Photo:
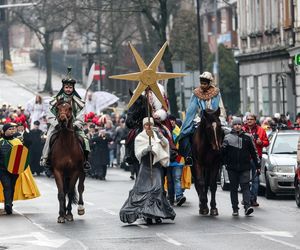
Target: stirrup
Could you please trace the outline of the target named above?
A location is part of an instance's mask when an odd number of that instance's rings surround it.
[[[83,165],[84,171],[85,172],[89,172],[87,171],[91,170],[91,163],[90,165],[89,161],[85,161]]]
[[[189,156],[188,155],[185,159],[185,164],[191,166],[193,165],[193,158]]]

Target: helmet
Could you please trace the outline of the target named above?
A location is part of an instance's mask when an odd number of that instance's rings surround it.
[[[72,67],[69,66],[67,69],[67,74],[65,78],[63,79],[62,80],[63,86],[66,85],[72,85],[74,86],[76,82],[76,80],[71,77],[71,73]]]
[[[212,83],[214,79],[211,73],[206,71],[204,72],[199,76],[200,80],[200,82],[205,82],[209,84],[210,84]]]

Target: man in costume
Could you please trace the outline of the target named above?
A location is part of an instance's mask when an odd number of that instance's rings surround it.
[[[68,68],[68,72],[67,77],[62,80],[62,87],[58,94],[56,95],[50,103],[51,107],[50,110],[52,114],[56,117],[57,115],[57,110],[56,106],[57,102],[62,100],[67,102],[71,102],[74,125],[75,130],[78,137],[82,138],[83,142],[83,147],[85,158],[84,169],[86,173],[91,167],[88,161],[88,157],[90,150],[89,143],[88,139],[83,130],[83,121],[81,112],[85,105],[85,102],[81,98],[77,92],[76,93],[75,86],[76,80],[72,79],[71,74],[71,68]],[[41,166],[47,167],[51,164],[48,159],[49,159],[50,143],[51,138],[57,131],[57,124],[58,126],[57,118],[51,124],[47,133],[47,138],[43,150],[41,161]]]
[[[8,215],[12,214],[13,198],[14,196],[15,186],[19,175],[10,173],[5,166],[5,159],[11,148],[11,142],[14,138],[16,124],[12,123],[8,123],[4,125],[2,129],[3,133],[3,138],[0,139],[0,180],[3,187],[4,199],[4,206],[5,210]],[[19,140],[20,139],[16,139],[15,140]]]
[[[180,144],[179,148],[180,154],[184,156],[186,160],[186,165],[192,165],[191,139],[193,134],[195,130],[195,126],[201,119],[203,110],[209,109],[216,110],[220,108],[221,112],[221,116],[225,117],[225,110],[222,101],[219,89],[213,85],[214,81],[212,74],[209,72],[203,72],[200,76],[200,85],[193,91],[187,111],[185,120],[182,125],[180,134],[178,139]]]

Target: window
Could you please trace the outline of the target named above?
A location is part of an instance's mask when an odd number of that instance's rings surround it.
[[[286,29],[291,27],[292,25],[292,19],[291,12],[292,4],[292,0],[284,0],[283,2],[284,6],[282,7],[284,7],[283,14],[284,14],[283,16],[284,20],[283,21],[283,28],[285,28]]]

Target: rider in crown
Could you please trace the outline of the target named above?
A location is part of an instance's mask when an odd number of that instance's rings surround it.
[[[76,80],[71,77],[71,69],[72,68],[68,67],[68,72],[66,78],[62,79],[62,87],[56,96],[54,96],[52,101],[50,101],[51,108],[50,109],[51,113],[56,117],[57,111],[56,105],[58,101],[70,101],[72,106],[73,123],[77,136],[82,138],[84,143],[83,142],[83,147],[85,158],[84,167],[84,171],[87,172],[92,167],[88,161],[88,157],[90,150],[89,143],[88,139],[83,130],[83,121],[81,112],[85,106],[85,102],[81,98],[77,92],[76,93],[75,86]],[[47,138],[44,146],[40,164],[45,167],[48,167],[52,164],[49,162],[50,142],[51,137],[57,132],[57,126],[58,124],[57,119],[54,119],[49,128],[47,134]]]
[[[180,145],[179,148],[180,154],[184,156],[186,161],[186,165],[192,165],[192,157],[191,142],[191,138],[195,130],[195,124],[199,122],[201,118],[203,110],[208,109],[216,110],[220,107],[221,116],[225,118],[226,114],[222,101],[219,88],[214,86],[214,78],[210,72],[204,72],[199,76],[200,84],[193,92],[187,111],[185,120],[182,125],[181,130],[178,141]]]

